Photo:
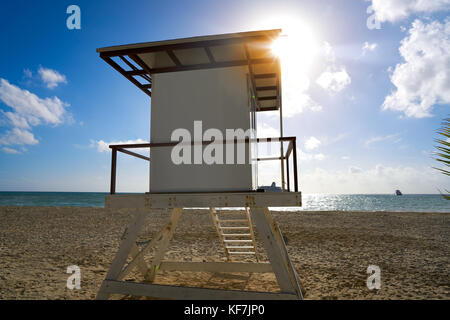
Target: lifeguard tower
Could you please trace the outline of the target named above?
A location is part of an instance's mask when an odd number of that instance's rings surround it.
[[[296,137],[283,137],[281,86],[281,71],[279,58],[272,54],[271,45],[279,37],[281,30],[258,31],[189,38],[110,47],[98,49],[100,57],[151,98],[151,121],[150,144],[110,145],[112,152],[110,195],[106,196],[105,208],[136,208],[136,213],[124,234],[118,251],[97,295],[97,299],[106,299],[112,294],[117,294],[172,299],[302,299],[298,276],[288,256],[283,237],[268,208],[301,206],[301,194],[298,190],[296,147]],[[165,261],[164,257],[184,208],[208,208],[227,262],[191,262]],[[197,272],[274,272],[280,289],[278,293],[213,289],[164,285],[154,283],[158,270]],[[149,161],[150,167],[149,192],[142,194],[115,194],[117,151]],[[154,208],[171,210],[169,222],[157,235],[143,246],[135,244],[146,215]],[[258,188],[258,161],[281,161],[281,192],[268,192]],[[260,139],[256,136],[256,112],[280,111],[280,137]],[[280,156],[258,158],[256,145],[263,143],[279,143]],[[253,224],[267,254],[269,262],[261,262],[258,258]],[[216,212],[216,208],[244,208],[240,218],[228,218],[226,210]],[[142,282],[122,281],[134,268],[142,274]],[[219,149],[213,149],[214,161],[198,158],[208,149],[219,145]],[[133,151],[143,148],[150,149],[150,157]],[[149,264],[144,256],[151,249],[156,249]],[[191,141],[182,140],[177,133],[189,134]],[[192,152],[187,149],[175,152],[181,146],[192,148]],[[174,160],[174,154],[186,161]],[[245,155],[239,155],[239,150],[245,150]],[[242,137],[238,133],[249,132]],[[292,170],[293,181],[289,178]],[[289,170],[290,159],[293,165]],[[235,134],[230,138],[228,132]]]

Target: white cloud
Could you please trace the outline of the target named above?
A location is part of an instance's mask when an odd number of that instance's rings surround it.
[[[312,136],[305,142],[304,146],[306,150],[311,150],[315,149],[319,147],[321,143],[321,141],[316,138]]]
[[[104,140],[91,140],[91,142],[90,146],[96,148],[98,152],[110,152],[111,150],[108,145],[132,144],[148,143],[148,142],[139,138],[139,139],[134,140],[118,141],[105,142]],[[140,148],[136,149],[134,150],[143,150]],[[146,150],[149,148],[145,148]]]
[[[446,189],[450,189],[449,181],[446,177],[429,167],[418,167],[402,166],[394,167],[379,165],[368,169],[362,169],[354,166],[350,167],[346,170],[326,170],[318,168],[312,171],[299,171],[300,190],[305,193],[345,193],[349,194],[370,193],[374,194],[379,193],[384,193],[393,194],[396,189],[400,189],[404,193],[437,193],[437,188]]]
[[[283,116],[288,117],[288,118],[303,112],[303,111],[310,110],[316,112],[322,110],[322,106],[312,99],[308,93],[310,82],[308,76],[300,70],[293,68],[283,69]]]
[[[280,131],[272,127],[268,124],[264,122],[260,121],[257,124],[257,137],[259,138],[278,137],[280,136]]]
[[[5,153],[10,154],[19,154],[22,153],[17,150],[7,147],[3,147],[1,150]]]
[[[0,78],[0,100],[13,109],[15,114],[14,116],[16,123],[26,121],[27,125],[37,125],[42,122],[55,125],[60,124],[64,121],[64,118],[67,114],[65,108],[69,106],[68,104],[63,102],[57,97],[43,99],[28,91],[11,84],[6,80]]]
[[[7,132],[0,135],[0,145],[33,145],[39,143],[31,131],[31,127],[44,123],[45,124],[59,125],[67,119],[71,120],[71,115],[67,113],[66,109],[69,105],[63,102],[57,97],[43,99],[28,91],[11,84],[6,80],[0,78],[0,100],[13,110],[9,111],[0,110],[2,115],[8,120],[3,122],[12,127]]]
[[[373,43],[365,42],[363,45],[362,49],[362,53],[364,56],[367,52],[368,51],[374,51],[377,47],[377,43]]]
[[[400,53],[405,63],[397,64],[391,76],[391,82],[395,85],[396,90],[386,97],[382,107],[383,111],[389,109],[404,112],[405,116],[419,118],[430,117],[433,106],[438,103],[446,104],[450,103],[450,19],[447,19],[445,23],[434,21],[426,24],[419,20],[414,21],[407,37],[401,41]]]
[[[341,67],[340,69],[330,68],[326,71],[321,74],[315,82],[324,89],[334,92],[338,92],[341,91],[351,83],[351,79],[345,68]]]
[[[427,14],[439,11],[450,10],[450,0],[372,0],[372,7],[375,13],[377,19],[381,22],[389,21],[390,22],[395,22],[406,18],[413,14],[419,14],[423,13]]]
[[[22,129],[18,128],[14,128],[11,130],[9,130],[4,134],[0,136],[0,145],[31,145],[38,144],[38,141],[35,139],[33,134],[27,130]]]
[[[342,156],[341,159],[344,160],[350,160],[350,157],[348,156]]]
[[[47,86],[48,88],[52,89],[56,87],[61,83],[67,83],[66,76],[61,74],[57,71],[52,69],[40,67],[38,71],[39,74],[42,80]]]
[[[297,149],[298,159],[301,161],[307,161],[316,160],[320,161],[324,160],[326,156],[322,153],[317,153],[317,154],[305,152],[298,148]]]
[[[369,139],[365,141],[365,146],[368,147],[372,144],[375,143],[385,141],[392,141],[393,143],[397,143],[401,141],[400,134],[396,133],[398,134],[393,134],[382,136],[376,136]]]

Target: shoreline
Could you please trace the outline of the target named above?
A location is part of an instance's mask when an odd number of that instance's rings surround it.
[[[278,213],[285,213],[283,212],[292,213],[298,212],[301,213],[365,213],[402,213],[411,214],[415,213],[422,214],[450,214],[450,210],[448,211],[415,211],[407,210],[403,211],[383,210],[368,211],[364,210],[312,210],[294,209],[290,210],[270,209],[271,212]],[[113,210],[115,209],[106,208],[103,206],[74,206],[70,205],[66,206],[36,206],[22,205],[24,206],[17,205],[13,206],[7,205],[0,205],[0,211],[3,209],[13,208],[18,209],[36,208],[55,209],[67,209],[71,208],[78,209],[96,209]],[[187,208],[183,210],[192,211],[199,210],[201,211],[208,210],[208,208]],[[241,208],[225,208],[221,210],[238,210]],[[156,210],[151,208],[147,210]]]
[[[273,211],[273,216],[287,240],[287,249],[306,291],[305,299],[450,299],[448,278],[450,262],[450,213],[432,212],[384,212],[326,211]],[[120,238],[132,214],[132,210],[125,209],[115,210],[96,207],[22,207],[0,206],[0,260],[3,266],[0,270],[0,299],[93,299],[118,248]],[[221,246],[207,210],[186,210],[181,217],[173,240],[165,260],[192,261],[226,261]],[[157,283],[211,287],[216,288],[274,291],[278,290],[273,274],[235,274],[227,277],[223,274],[162,272],[157,277]],[[153,210],[148,216],[139,241],[151,239],[168,218],[168,213],[163,210]],[[69,265],[78,265],[81,270],[81,289],[72,291],[66,288],[67,275],[66,270]],[[381,269],[381,290],[371,290],[366,287],[368,265],[378,265]],[[261,260],[266,260],[264,251],[258,240],[257,247]],[[131,273],[128,279],[140,279],[139,275]]]

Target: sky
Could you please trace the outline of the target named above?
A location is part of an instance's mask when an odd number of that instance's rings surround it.
[[[436,193],[450,188],[450,179],[431,168],[438,165],[433,155],[437,131],[450,112],[450,0],[422,1],[418,0],[274,1],[259,0],[255,1],[142,1],[71,1],[55,0],[27,1],[1,1],[0,8],[0,155],[0,191],[109,191],[111,153],[107,147],[109,143],[149,141],[151,99],[98,57],[96,48],[108,46],[195,36],[277,28],[282,28],[287,40],[282,46],[296,50],[282,50],[284,135],[297,137],[299,180],[300,190],[305,193],[392,193],[398,188],[404,193]],[[148,164],[140,159],[118,155],[117,191],[148,192]],[[279,135],[277,112],[258,113],[258,136]],[[265,162],[259,166],[259,184],[279,183],[279,167]],[[71,4],[80,7],[80,29],[68,29],[67,20],[74,12],[66,10]]]

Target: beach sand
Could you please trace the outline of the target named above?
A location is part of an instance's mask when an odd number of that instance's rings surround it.
[[[287,249],[305,290],[305,299],[450,299],[450,213],[330,212],[301,212],[274,212],[273,215],[287,239]],[[118,248],[120,238],[132,214],[130,210],[112,210],[100,208],[51,207],[0,207],[0,299],[93,299]],[[190,210],[183,213],[165,260],[192,261],[226,261],[208,212],[204,210]],[[168,272],[160,272],[156,279],[156,283],[230,289],[279,291],[273,274],[223,274]],[[151,211],[139,241],[149,240],[169,218],[168,211]],[[81,269],[81,290],[70,290],[66,288],[67,275],[66,270],[69,265],[78,265]],[[381,269],[381,289],[369,290],[366,285],[368,265],[378,265]],[[131,273],[127,280],[140,280],[139,274]],[[258,241],[258,250],[264,259],[262,245]],[[152,252],[146,259],[150,260]]]

